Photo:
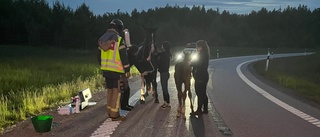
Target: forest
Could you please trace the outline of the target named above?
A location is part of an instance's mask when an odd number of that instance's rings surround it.
[[[247,14],[237,14],[226,11],[220,11],[219,8],[215,9],[206,9],[205,5],[201,6],[185,7],[173,6],[157,7],[152,9],[144,10],[140,12],[135,9],[130,13],[125,12],[105,13],[102,15],[96,15],[90,10],[89,6],[84,3],[75,10],[57,1],[51,6],[44,0],[0,0],[0,45],[10,45],[33,46],[39,47],[44,46],[72,49],[82,49],[89,50],[97,48],[97,39],[107,30],[109,22],[115,18],[121,19],[124,23],[125,27],[129,29],[131,38],[131,43],[138,45],[143,41],[145,36],[143,26],[158,28],[156,34],[156,43],[159,44],[166,40],[171,42],[173,46],[184,46],[190,42],[194,42],[200,39],[208,41],[209,45],[215,47],[250,47],[273,48],[318,48],[320,44],[320,8],[311,10],[305,5],[300,5],[297,7],[288,7],[276,9],[269,11],[263,7],[258,11],[253,11]]]

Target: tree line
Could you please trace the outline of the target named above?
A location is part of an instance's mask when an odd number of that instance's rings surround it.
[[[84,3],[74,10],[56,0],[51,8],[45,0],[0,0],[0,45],[7,45],[51,46],[72,49],[95,49],[97,46],[97,40],[107,29],[109,23],[112,19],[117,18],[121,19],[130,32],[132,43],[137,45],[143,41],[145,36],[145,32],[142,26],[153,27],[157,27],[156,39],[156,43],[159,44],[166,40],[171,42],[173,46],[183,46],[190,42],[194,42],[200,39],[207,40],[210,46],[221,47],[261,47],[276,48],[280,47],[299,48],[315,48],[320,46],[320,7],[311,11],[306,5],[300,5],[297,7],[289,7],[276,9],[269,11],[263,7],[258,11],[253,11],[247,14],[235,14],[225,10],[221,11],[218,9],[207,9],[203,6],[184,7],[174,6],[157,7],[153,9],[144,10],[140,12],[135,9],[130,13],[117,11],[116,13],[105,13],[102,15],[94,15],[88,6]]]

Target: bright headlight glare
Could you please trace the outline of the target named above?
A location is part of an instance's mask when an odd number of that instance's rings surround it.
[[[177,60],[181,60],[183,57],[183,55],[182,54],[178,54],[176,57]]]
[[[198,56],[196,54],[191,56],[191,60],[194,61],[198,59]]]

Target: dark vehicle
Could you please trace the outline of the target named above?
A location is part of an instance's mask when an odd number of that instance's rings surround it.
[[[178,62],[182,61],[184,57],[184,53],[190,53],[191,55],[191,59],[192,61],[196,61],[198,57],[196,47],[196,43],[188,43],[186,47],[179,53],[176,55],[175,61]]]

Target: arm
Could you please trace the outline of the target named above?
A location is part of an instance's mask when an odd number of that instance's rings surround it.
[[[101,64],[101,50],[102,49],[98,48],[99,49],[97,55],[97,59],[100,66]]]
[[[129,72],[130,72],[130,66],[127,54],[127,50],[123,40],[122,38],[119,49],[119,52],[122,64],[126,73]]]

